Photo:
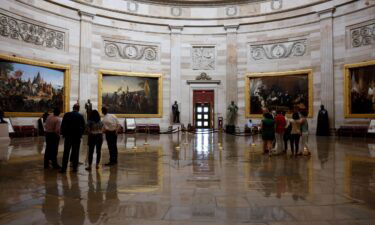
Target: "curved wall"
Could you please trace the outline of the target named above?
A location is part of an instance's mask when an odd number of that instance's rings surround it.
[[[345,119],[343,109],[343,65],[375,59],[374,42],[369,46],[352,47],[350,30],[375,23],[375,0],[281,0],[259,1],[230,5],[199,6],[172,5],[120,0],[50,0],[46,1],[6,0],[0,5],[0,14],[2,18],[11,18],[64,33],[64,48],[58,49],[32,43],[0,34],[0,53],[71,66],[71,74],[70,107],[79,99],[82,105],[87,99],[91,99],[96,109],[98,101],[98,71],[102,69],[120,71],[163,73],[163,118],[136,119],[140,122],[160,123],[163,129],[169,126],[171,118],[171,105],[176,100],[181,103],[181,121],[186,124],[192,121],[192,91],[200,89],[215,89],[215,122],[217,127],[217,117],[226,117],[226,107],[231,100],[235,100],[239,107],[238,124],[245,124],[245,97],[244,90],[246,74],[250,72],[271,72],[309,69],[313,70],[314,115],[311,122],[311,130],[315,129],[316,117],[320,104],[324,104],[329,110],[332,126],[337,127],[349,121],[362,119]],[[105,47],[109,44],[120,46],[131,44],[139,48],[151,46],[156,50],[157,58],[150,60],[144,59],[132,60],[112,52]],[[256,57],[250,52],[253,45],[267,50],[276,45],[290,46],[296,43],[302,43],[305,47],[300,53],[280,56]],[[187,80],[194,80],[201,72],[205,72],[215,80],[220,80],[220,84],[187,84]],[[194,51],[207,51],[212,57],[203,61],[194,61],[192,53]],[[18,118],[19,123],[29,123],[36,119]]]

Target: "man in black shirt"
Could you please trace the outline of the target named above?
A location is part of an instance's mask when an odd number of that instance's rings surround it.
[[[64,149],[62,167],[60,171],[62,173],[66,172],[67,164],[68,166],[70,151],[72,155],[71,159],[73,164],[73,172],[77,171],[79,159],[79,151],[81,139],[85,129],[85,122],[83,116],[79,112],[79,105],[75,104],[73,107],[73,111],[65,114],[62,121],[61,128],[61,133],[65,139],[64,142]]]

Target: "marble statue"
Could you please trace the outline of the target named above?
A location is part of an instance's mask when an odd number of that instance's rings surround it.
[[[231,101],[231,104],[229,105],[227,109],[229,112],[228,111],[227,121],[228,125],[234,126],[235,124],[235,120],[237,115],[238,107],[234,102],[235,101]]]

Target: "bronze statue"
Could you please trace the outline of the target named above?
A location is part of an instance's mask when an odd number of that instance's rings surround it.
[[[180,119],[179,117],[180,113],[177,102],[176,100],[175,102],[172,106],[173,119],[173,123],[180,123]]]
[[[91,104],[90,99],[88,99],[86,105],[85,103],[85,107],[87,119],[89,118],[92,111],[92,102]]]

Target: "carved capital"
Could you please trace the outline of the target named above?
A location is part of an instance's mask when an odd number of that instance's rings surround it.
[[[335,7],[331,7],[333,8],[328,8],[323,10],[317,11],[318,15],[319,15],[320,19],[321,20],[329,18],[332,18],[335,11]]]
[[[228,25],[224,25],[224,29],[228,32],[226,33],[236,33],[239,27],[239,24],[226,24]]]
[[[180,34],[182,31],[184,27],[185,26],[177,25],[169,25],[169,29],[171,30],[171,34],[172,33]]]
[[[80,16],[82,21],[92,22],[92,21],[94,18],[96,14],[84,11],[79,10],[81,11],[78,12]]]

